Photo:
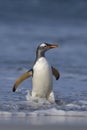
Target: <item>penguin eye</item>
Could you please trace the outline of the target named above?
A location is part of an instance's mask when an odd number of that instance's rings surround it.
[[[46,48],[48,46],[46,45],[43,47]]]
[[[47,46],[44,46],[45,49]]]

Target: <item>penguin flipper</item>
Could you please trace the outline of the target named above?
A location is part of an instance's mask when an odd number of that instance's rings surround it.
[[[28,71],[19,77],[16,81],[14,85],[12,90],[14,91],[12,92],[15,92],[20,83],[24,81],[26,79],[33,75],[33,70],[32,69]]]
[[[57,69],[55,69],[52,65],[51,69],[52,67],[52,73],[55,77],[57,81],[60,77],[60,74]]]

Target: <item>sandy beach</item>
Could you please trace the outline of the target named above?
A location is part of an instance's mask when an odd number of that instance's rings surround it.
[[[30,130],[28,129],[33,130],[42,130],[46,129],[53,130],[77,130],[77,129],[82,130],[87,130],[87,118],[79,117],[63,117],[59,116],[57,117],[53,117],[47,116],[49,117],[36,117],[20,118],[10,118],[0,119],[0,129],[3,130]]]
[[[27,125],[23,124],[22,125],[18,124],[11,124],[13,125],[7,124],[2,124],[4,125],[0,125],[0,129],[3,130],[30,130],[28,129],[33,130],[42,130],[46,129],[53,130],[87,130],[87,126],[78,126],[70,125],[72,126],[64,125],[49,125],[41,126],[37,126],[33,125],[35,126],[31,125]]]

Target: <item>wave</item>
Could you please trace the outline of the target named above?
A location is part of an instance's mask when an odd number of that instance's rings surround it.
[[[39,99],[33,100],[30,94],[30,91],[27,91],[26,97],[26,101],[21,101],[21,100],[12,102],[14,101],[3,102],[1,103],[0,101],[0,117],[6,118],[13,117],[39,117],[43,116],[45,117],[49,116],[56,117],[54,116],[59,117],[59,116],[62,117],[87,117],[87,101],[83,100],[75,101],[69,103],[64,101],[62,105],[59,105],[55,103],[54,104],[50,103],[45,99]]]
[[[52,109],[44,110],[39,110],[31,112],[14,112],[0,111],[0,118],[3,117],[3,118],[14,117],[31,117],[46,116],[55,116],[70,117],[87,117],[87,111],[70,111],[58,110],[55,108],[50,108]]]

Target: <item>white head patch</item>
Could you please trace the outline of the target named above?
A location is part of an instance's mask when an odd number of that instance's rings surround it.
[[[43,43],[39,46],[41,47],[45,47],[46,45],[47,44]]]

